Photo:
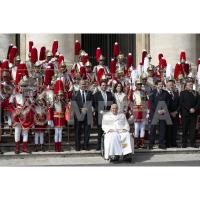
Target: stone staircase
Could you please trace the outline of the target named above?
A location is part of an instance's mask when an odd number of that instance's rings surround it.
[[[92,154],[90,155],[96,154],[100,154],[100,151],[95,151],[97,140],[97,129],[96,127],[92,128],[90,138],[90,151],[85,151],[77,152],[74,150],[75,140],[75,136],[74,127],[72,126],[68,126],[70,127],[64,129],[63,132],[63,137],[62,148],[64,152],[65,155],[75,155]],[[6,155],[12,155],[12,152],[13,154],[15,149],[14,136],[14,129],[10,129],[5,127],[3,130],[2,140],[0,144],[0,146],[3,151],[9,153]],[[46,152],[37,152],[32,154],[35,155],[49,154],[49,155],[53,154],[59,155],[57,154],[63,155],[63,152],[60,153],[54,152],[54,131],[55,130],[51,129],[47,131],[45,131],[45,140],[44,144]],[[34,151],[34,129],[30,130],[29,137],[29,150]],[[138,153],[161,152],[165,152],[167,151],[165,150],[158,149],[148,150],[148,148],[144,149],[138,149],[134,151]],[[169,152],[180,152],[180,151],[184,152],[185,150],[186,149],[177,148],[173,149],[171,148],[167,150]],[[181,131],[177,136],[177,143],[180,148],[181,146]],[[197,143],[200,147],[200,134],[197,134]],[[146,136],[145,145],[147,147],[149,142],[148,139]],[[82,135],[82,144],[83,142],[83,133]],[[158,142],[158,140],[156,140],[156,145]],[[22,145],[23,144],[21,144],[20,149]]]

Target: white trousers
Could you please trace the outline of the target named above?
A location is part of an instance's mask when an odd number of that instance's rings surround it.
[[[134,122],[135,132],[135,138],[138,138],[140,135],[140,138],[144,138],[145,134],[145,121],[141,122]]]
[[[116,131],[117,132],[114,132],[106,133],[104,139],[104,147],[105,159],[109,159],[109,156],[118,155],[126,155],[132,153],[134,153],[134,148],[133,143],[131,139],[130,134],[129,132],[120,132],[120,133]]]
[[[28,130],[22,130],[22,128],[20,124],[18,123],[14,128],[15,133],[14,131],[15,142],[20,142],[20,136],[22,133],[23,138],[23,142],[27,142],[28,140]]]
[[[55,137],[54,138],[55,142],[62,142],[62,132],[63,128],[55,128]]]
[[[35,135],[35,143],[36,145],[41,144],[41,146],[44,142],[44,133],[42,132],[36,132]]]

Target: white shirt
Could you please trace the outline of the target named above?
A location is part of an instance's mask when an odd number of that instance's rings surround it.
[[[86,101],[86,91],[84,91],[80,89],[81,97],[82,99],[84,93],[85,103]],[[82,100],[83,102],[83,99]]]
[[[102,98],[103,96],[105,106],[107,106],[107,95],[106,91],[102,91],[101,89]]]

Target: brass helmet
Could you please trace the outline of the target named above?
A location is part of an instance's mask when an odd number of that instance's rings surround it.
[[[23,87],[27,87],[28,85],[28,77],[26,75],[20,80],[19,85],[19,86],[23,88]]]
[[[8,70],[4,70],[2,74],[2,77],[10,77],[10,74]]]
[[[195,79],[195,75],[192,71],[188,74],[187,79],[188,80],[192,80],[194,83]]]
[[[171,75],[166,79],[167,83],[169,81],[175,81],[174,77]]]
[[[80,50],[79,56],[81,57],[85,56],[86,52],[84,50]]]
[[[117,57],[117,59],[122,60],[124,60],[125,57],[123,56],[125,55],[120,53]]]
[[[147,79],[148,78],[148,74],[146,73],[142,73],[141,78],[142,79]]]
[[[20,56],[18,55],[15,60],[17,61],[21,61]]]
[[[62,70],[66,70],[67,67],[64,61],[63,60],[60,66],[60,67]]]
[[[184,78],[183,75],[184,74],[179,74],[178,76],[178,80],[182,80]]]
[[[105,57],[101,54],[99,58],[99,61],[104,61],[105,59]]]
[[[40,61],[37,61],[34,66],[36,67],[40,67],[41,63]]]
[[[147,69],[147,71],[153,71],[154,70],[151,64]]]
[[[87,67],[92,67],[92,65],[90,61],[87,61],[85,65]]]
[[[49,50],[48,49],[46,57],[47,56],[48,57],[52,57],[53,55],[51,51]]]
[[[124,71],[121,67],[120,69],[117,69],[117,75],[120,79],[124,74]]]
[[[142,84],[142,80],[141,75],[137,80],[136,78],[135,84],[137,85]]]
[[[38,95],[36,99],[36,103],[37,102],[45,100],[45,98],[43,94],[44,93],[42,93]]]
[[[61,90],[59,90],[57,94],[58,96],[63,95],[64,95],[64,92]]]

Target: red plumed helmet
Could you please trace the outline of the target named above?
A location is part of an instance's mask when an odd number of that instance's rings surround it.
[[[119,45],[116,41],[113,48],[113,56],[116,57],[119,55]]]
[[[52,53],[54,57],[58,49],[58,41],[56,40],[54,40],[52,47]]]
[[[31,63],[35,64],[38,60],[38,53],[36,48],[34,47],[32,47],[31,52]]]
[[[79,55],[81,48],[80,42],[77,40],[75,42],[75,49],[74,47],[75,51],[75,55]]]
[[[10,44],[8,48],[7,57],[7,59],[9,59],[9,55],[11,50],[13,46],[13,44]]]
[[[99,58],[101,54],[102,56],[102,51],[100,47],[99,46],[96,50],[96,62],[99,62]]]
[[[46,47],[41,47],[40,52],[39,60],[41,61],[46,59]]]
[[[144,60],[147,55],[147,51],[145,50],[143,50],[142,53],[142,63],[141,61],[142,65],[144,64]]]
[[[100,68],[97,73],[97,81],[99,84],[102,78],[105,73],[105,72],[103,68]]]
[[[160,65],[162,68],[162,69],[166,68],[167,64],[166,60],[163,56],[160,60]]]
[[[113,74],[116,72],[116,63],[115,59],[112,58],[110,62],[110,73]]]
[[[197,65],[199,65],[200,63],[200,57],[197,61]]]
[[[182,61],[186,61],[186,53],[183,51],[181,51],[180,56],[180,63]]]
[[[164,54],[160,53],[159,52],[158,57],[159,62],[160,60],[163,56],[163,55]]]
[[[13,46],[10,51],[9,56],[9,60],[12,64],[14,61],[15,56],[16,58],[17,52],[17,47],[15,46]]]
[[[127,57],[127,65],[126,63],[127,69],[131,67],[133,64],[133,57],[131,53],[129,53]]]
[[[61,54],[60,56],[59,54],[58,63],[58,69],[60,72],[60,68],[61,64],[64,60],[64,56]]]
[[[29,41],[29,52],[31,52],[33,45],[33,41]]]
[[[56,80],[54,87],[54,94],[57,95],[62,93],[63,95],[64,93],[64,86],[62,80],[58,79],[59,80]]]
[[[20,63],[17,68],[16,77],[15,84],[18,85],[18,84],[23,77],[24,76],[26,75],[27,77],[28,75],[27,67],[25,63]]]
[[[1,69],[3,70],[7,69],[5,70],[9,70],[9,64],[8,60],[3,60],[2,64],[1,65]]]

